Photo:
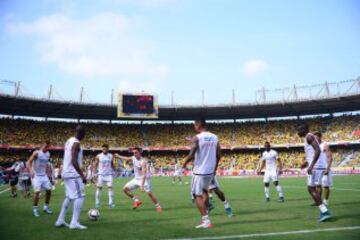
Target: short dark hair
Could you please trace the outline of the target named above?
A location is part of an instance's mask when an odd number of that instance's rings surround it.
[[[109,148],[109,145],[105,143],[105,144],[102,145],[102,148]]]
[[[305,123],[299,123],[296,128],[297,131],[303,131],[304,130],[309,131],[309,127],[307,123],[303,122]]]
[[[131,150],[136,150],[140,152],[141,153],[142,152],[142,148],[138,146],[135,147]]]
[[[322,133],[319,131],[315,132],[314,131],[314,135],[315,135],[320,138],[322,138]]]
[[[265,141],[264,145],[265,145],[269,144],[270,146],[270,142],[269,141]]]
[[[195,122],[197,124],[198,124],[203,127],[206,127],[206,119],[202,117],[200,117],[196,119]]]

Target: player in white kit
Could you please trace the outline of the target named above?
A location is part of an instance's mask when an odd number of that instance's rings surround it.
[[[321,185],[321,181],[325,170],[326,170],[326,157],[325,153],[321,151],[319,143],[315,136],[309,132],[309,128],[307,124],[300,124],[297,128],[298,135],[302,138],[304,138],[304,147],[305,153],[306,163],[304,163],[302,167],[307,167],[307,171],[308,175],[307,180],[308,190],[315,203],[319,207],[320,211],[320,215],[319,220],[321,222],[325,221],[331,218],[331,215],[326,205],[322,203],[321,197],[319,193],[316,188],[316,186]]]
[[[176,159],[175,162],[174,167],[173,180],[173,184],[177,183],[176,182],[176,177],[178,180],[180,185],[181,183],[182,185],[182,180],[183,170],[180,164]]]
[[[319,131],[313,134],[317,137],[319,144],[320,142],[320,147],[321,151],[325,153],[327,160],[327,164],[326,169],[324,173],[324,175],[322,179],[321,186],[317,189],[320,193],[321,196],[322,194],[322,189],[324,189],[324,195],[323,204],[328,205],[329,198],[330,192],[330,187],[332,186],[333,182],[331,168],[333,160],[332,153],[330,149],[330,148],[326,142],[322,141],[322,135]]]
[[[86,229],[87,227],[80,224],[79,220],[81,209],[83,205],[85,195],[84,190],[84,184],[86,184],[86,179],[81,168],[82,166],[83,151],[80,145],[80,141],[85,137],[85,130],[83,126],[79,125],[76,128],[76,132],[75,137],[69,138],[65,144],[64,149],[64,155],[62,171],[61,175],[64,183],[66,196],[63,202],[61,210],[57,220],[55,224],[56,227],[68,227],[71,229]],[[65,222],[66,213],[72,201],[73,201],[73,213],[70,225]]]
[[[193,143],[189,154],[185,157],[183,167],[185,169],[188,163],[193,160],[193,173],[191,191],[195,198],[195,202],[197,206],[202,217],[202,223],[195,228],[211,228],[212,226],[211,222],[208,215],[208,210],[209,196],[208,194],[210,185],[215,175],[221,155],[221,150],[219,142],[217,136],[206,129],[206,122],[203,118],[195,121],[194,125],[195,131],[199,133],[193,138]]]
[[[124,193],[133,200],[133,208],[134,210],[141,206],[142,202],[131,192],[139,187],[142,192],[146,192],[155,206],[156,211],[160,213],[162,209],[156,197],[153,193],[151,189],[151,184],[150,180],[151,174],[150,169],[150,165],[147,160],[142,156],[141,152],[141,148],[137,147],[132,150],[133,156],[131,157],[122,156],[118,154],[114,154],[114,158],[115,157],[127,162],[131,161],[133,166],[134,172],[134,178],[126,184],[123,188]]]
[[[34,191],[33,204],[33,208],[32,212],[35,217],[39,217],[40,215],[38,209],[38,205],[40,197],[40,193],[43,188],[46,192],[45,203],[43,209],[47,214],[53,214],[49,206],[49,201],[50,203],[52,185],[47,175],[48,165],[50,158],[50,154],[48,150],[50,145],[50,142],[45,142],[39,150],[35,150],[30,157],[28,161],[29,166],[30,174],[32,178],[32,183]]]
[[[113,202],[113,182],[114,166],[114,162],[113,155],[109,152],[109,148],[108,144],[103,144],[102,147],[102,153],[98,154],[95,158],[95,160],[93,168],[93,175],[97,174],[97,189],[95,197],[95,202],[96,208],[100,208],[100,198],[103,185],[106,184],[108,188],[108,199],[109,197],[108,204],[110,208],[116,207],[115,206]]]
[[[264,146],[265,150],[262,154],[260,161],[260,166],[257,171],[258,174],[261,174],[262,169],[265,167],[264,182],[264,190],[265,194],[266,202],[270,202],[270,180],[272,180],[275,186],[279,196],[278,202],[284,202],[284,197],[281,185],[279,183],[279,179],[278,181],[279,176],[282,172],[282,165],[277,152],[271,148],[270,142],[266,141]],[[280,164],[278,165],[277,166],[277,162]]]

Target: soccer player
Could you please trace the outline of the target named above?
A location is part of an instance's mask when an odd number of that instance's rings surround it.
[[[199,133],[193,138],[193,142],[191,148],[190,153],[185,157],[183,166],[184,170],[190,161],[193,161],[193,173],[191,191],[195,198],[195,202],[197,206],[202,217],[202,223],[195,228],[211,228],[212,226],[211,222],[208,215],[208,209],[209,197],[208,193],[211,182],[215,175],[221,155],[221,150],[219,142],[217,136],[206,129],[206,123],[205,119],[200,119],[195,121],[194,125],[195,131]]]
[[[272,180],[275,186],[279,196],[278,202],[284,202],[284,197],[281,185],[279,183],[278,177],[278,173],[281,174],[282,172],[282,164],[278,156],[278,154],[275,150],[271,149],[271,147],[270,142],[266,141],[264,147],[265,147],[265,151],[264,151],[260,160],[260,166],[258,169],[257,173],[260,174],[262,170],[265,166],[264,183],[264,190],[265,194],[266,202],[270,202],[270,180]],[[277,161],[279,164],[278,163],[279,169],[277,169]]]
[[[214,192],[222,202],[224,206],[226,214],[230,218],[233,216],[232,209],[229,203],[226,198],[224,193],[220,188],[220,186],[217,180],[216,176],[215,175],[211,182],[209,188],[210,195],[209,198],[209,212],[214,209],[213,201],[211,193]]]
[[[133,209],[136,209],[142,205],[142,202],[131,192],[136,189],[140,188],[142,192],[146,192],[152,201],[155,206],[156,211],[160,213],[162,209],[155,195],[152,193],[151,188],[150,178],[151,174],[150,169],[150,165],[146,159],[142,156],[141,152],[141,148],[136,147],[132,150],[133,156],[131,157],[122,156],[118,154],[114,154],[114,157],[122,160],[127,162],[132,161],[135,176],[132,180],[125,184],[123,188],[124,193],[133,200]]]
[[[114,166],[114,162],[113,155],[109,152],[109,148],[108,144],[103,144],[102,147],[102,153],[98,154],[95,158],[95,161],[93,167],[93,174],[94,176],[97,172],[98,179],[97,177],[97,189],[95,197],[95,202],[96,208],[100,208],[100,198],[103,185],[104,185],[105,182],[108,188],[108,204],[110,208],[114,208],[115,206],[113,202],[113,182]]]
[[[81,209],[83,205],[85,195],[84,190],[84,185],[87,181],[85,177],[81,168],[82,164],[83,151],[81,147],[80,142],[85,136],[85,128],[81,125],[76,126],[76,133],[74,137],[69,138],[65,144],[64,151],[64,155],[62,171],[61,177],[62,176],[65,187],[65,192],[66,196],[63,202],[61,210],[57,220],[55,224],[56,227],[68,227],[71,229],[87,229],[87,227],[80,224],[79,220]],[[73,206],[73,211],[72,220],[69,226],[65,221],[65,217],[71,201],[74,201]]]
[[[5,172],[7,172],[9,176],[9,183],[11,190],[11,197],[16,198],[17,196],[17,186],[19,179],[19,175],[22,164],[21,161],[16,161],[15,159],[15,162],[11,165],[11,167],[5,169]],[[14,161],[14,160],[10,160],[13,161]]]
[[[320,193],[321,196],[322,194],[322,188],[324,189],[324,195],[323,204],[328,205],[329,198],[330,192],[330,187],[331,187],[333,183],[331,169],[332,164],[333,160],[332,153],[330,149],[330,148],[326,142],[322,141],[322,134],[319,132],[314,133],[314,134],[320,144],[320,147],[321,151],[325,153],[327,160],[327,166],[322,179],[322,187],[321,186],[317,189]]]
[[[34,192],[33,201],[33,215],[38,218],[40,215],[38,211],[38,205],[40,197],[40,193],[43,188],[46,192],[45,203],[42,210],[48,214],[53,214],[49,206],[51,195],[52,184],[51,184],[49,179],[47,175],[47,170],[50,157],[49,148],[51,144],[47,141],[43,143],[39,150],[35,150],[30,157],[28,161],[30,172],[32,179],[33,188]]]
[[[178,178],[179,184],[182,184],[182,172],[183,170],[180,165],[178,161],[176,159],[175,162],[174,167],[173,180],[173,184],[177,183],[176,182],[176,178]]]
[[[304,123],[298,126],[297,129],[298,135],[302,138],[304,138],[304,146],[306,162],[301,167],[307,167],[307,171],[308,175],[307,180],[308,190],[311,196],[316,204],[320,210],[320,214],[319,221],[322,222],[327,220],[331,218],[331,215],[326,205],[322,203],[321,197],[319,193],[316,188],[316,186],[321,184],[322,177],[326,168],[326,155],[321,151],[319,143],[314,134],[310,133],[308,125]]]
[[[28,198],[30,195],[31,177],[30,171],[29,167],[27,163],[27,159],[23,159],[21,165],[21,167],[19,173],[19,183],[22,188],[24,198]]]

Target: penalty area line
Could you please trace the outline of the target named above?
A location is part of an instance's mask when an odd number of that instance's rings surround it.
[[[239,235],[219,236],[204,237],[188,238],[183,238],[165,239],[168,240],[208,240],[229,239],[233,239],[250,238],[257,237],[278,236],[288,235],[301,234],[309,234],[318,232],[322,232],[343,231],[347,231],[356,230],[360,229],[360,226],[350,226],[346,227],[341,227],[329,228],[315,229],[301,230],[293,231],[279,232],[261,233],[245,234]]]

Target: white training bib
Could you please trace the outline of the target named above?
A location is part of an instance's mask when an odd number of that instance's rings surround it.
[[[265,161],[266,165],[265,170],[268,171],[272,171],[277,169],[277,164],[278,154],[275,150],[271,149],[270,151],[264,151],[261,158],[262,161]]]
[[[73,137],[70,137],[65,144],[64,151],[63,165],[62,174],[62,178],[73,178],[80,177],[79,173],[75,170],[74,166],[73,166],[71,158],[72,158],[72,148],[75,142],[76,143],[80,143],[80,142],[77,138]],[[83,151],[81,147],[77,157],[77,161],[80,167],[81,167],[82,163]]]
[[[113,157],[111,153],[103,154],[105,153],[101,153],[99,154],[98,155],[99,162],[98,169],[98,174],[104,176],[108,175],[112,175],[113,174],[113,170],[112,165]]]
[[[217,160],[216,158],[218,141],[218,137],[214,134],[210,132],[202,132],[196,136],[198,140],[199,145],[197,150],[195,154],[193,173],[197,175],[207,175],[214,174]]]
[[[315,153],[315,151],[312,145],[307,143],[307,142],[306,138],[309,134],[313,136],[315,140],[319,145],[319,148],[320,146],[315,136],[311,133],[308,133],[305,137],[304,148],[306,160],[307,161],[309,166],[310,166],[313,160]],[[325,168],[327,164],[326,161],[326,156],[322,150],[320,149],[320,154],[319,158],[314,166],[315,170],[317,168]]]

